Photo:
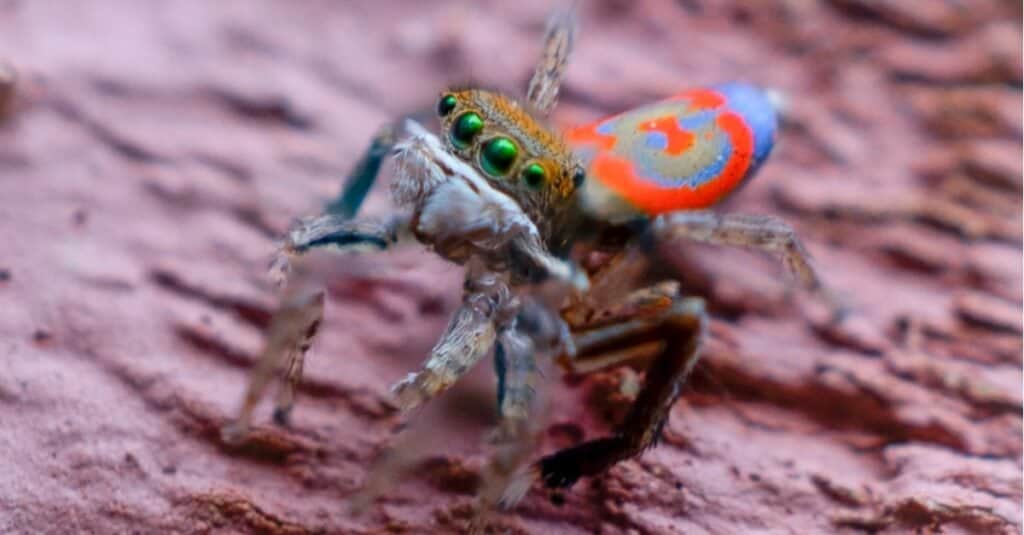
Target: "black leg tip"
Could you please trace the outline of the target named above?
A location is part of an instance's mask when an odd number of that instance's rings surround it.
[[[598,475],[612,466],[622,459],[630,457],[630,445],[623,437],[614,436],[583,443],[573,447],[556,452],[541,459],[538,466],[540,477],[546,487],[552,489],[569,488],[582,477]]]
[[[543,458],[540,462],[541,479],[544,483],[545,487],[552,489],[561,489],[571,487],[581,476],[581,470],[577,463],[571,460],[569,455],[562,453],[556,453]]]
[[[287,428],[290,427],[290,421],[291,407],[278,407],[274,409],[272,417],[274,422],[279,426]]]

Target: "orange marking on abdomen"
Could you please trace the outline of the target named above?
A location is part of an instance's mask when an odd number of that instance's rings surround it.
[[[742,117],[732,112],[721,113],[717,120],[718,126],[726,132],[733,146],[732,154],[725,168],[719,176],[712,180],[712,184],[722,184],[722,189],[721,197],[725,195],[740,185],[749,170],[753,158],[754,144],[754,138],[753,133]]]
[[[591,174],[604,185],[628,201],[638,209],[649,215],[655,215],[678,210],[706,208],[716,203],[740,184],[749,168],[753,152],[753,135],[740,116],[726,111],[717,118],[717,125],[729,136],[733,149],[730,159],[720,174],[695,188],[684,185],[673,187],[662,186],[639,174],[636,165],[628,159],[605,151],[598,153],[591,164]]]
[[[667,145],[663,151],[670,156],[678,156],[690,148],[694,142],[694,136],[691,132],[685,131],[680,129],[678,120],[675,116],[670,116],[659,119],[646,122],[639,126],[640,130],[646,132],[659,132],[665,135],[667,139]]]
[[[571,145],[578,146],[582,144],[591,144],[600,150],[609,150],[613,148],[617,140],[616,136],[607,135],[599,133],[597,129],[601,122],[597,122],[591,124],[577,127],[566,130],[564,134],[565,138]]]
[[[715,91],[708,89],[696,88],[687,90],[672,98],[675,99],[684,99],[689,100],[694,107],[700,109],[715,109],[724,105],[726,101],[722,95]]]

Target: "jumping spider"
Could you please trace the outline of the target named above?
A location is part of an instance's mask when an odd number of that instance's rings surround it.
[[[772,150],[777,129],[776,106],[764,91],[741,83],[689,91],[594,123],[560,132],[547,124],[574,39],[575,25],[571,13],[550,18],[541,57],[523,103],[498,92],[474,88],[450,89],[441,93],[435,108],[443,128],[437,136],[410,120],[383,129],[355,170],[340,198],[321,215],[302,220],[289,231],[272,271],[285,283],[284,295],[235,423],[225,429],[225,438],[236,440],[247,431],[254,407],[278,366],[284,363],[286,374],[274,418],[286,423],[307,350],[321,320],[324,298],[322,287],[305,288],[289,270],[308,250],[331,249],[343,252],[386,249],[404,241],[418,241],[442,257],[467,268],[462,304],[421,368],[393,386],[396,405],[405,413],[443,392],[492,350],[497,362],[500,427],[505,440],[526,442],[537,355],[553,357],[572,375],[639,361],[648,362],[643,388],[616,433],[547,455],[524,471],[525,485],[500,490],[506,504],[514,502],[535,478],[549,488],[569,487],[581,477],[598,475],[620,461],[637,456],[656,441],[680,386],[697,361],[707,321],[702,299],[680,295],[677,282],[657,282],[666,273],[658,251],[678,239],[759,249],[777,254],[803,287],[828,297],[792,227],[774,217],[714,213],[707,210],[751,178]],[[381,222],[352,218],[389,152],[398,169],[390,190],[400,211]],[[504,476],[517,469],[526,447],[505,458]],[[544,281],[563,290],[552,294],[533,291]]]

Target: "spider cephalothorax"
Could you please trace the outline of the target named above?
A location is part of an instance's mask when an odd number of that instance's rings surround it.
[[[793,229],[772,217],[714,213],[707,210],[749,179],[769,155],[776,133],[776,108],[765,92],[747,84],[733,84],[683,92],[668,99],[561,133],[546,122],[574,39],[573,17],[559,14],[549,22],[543,54],[522,104],[500,93],[471,88],[442,91],[435,105],[442,127],[436,135],[410,120],[385,128],[357,166],[341,196],[320,216],[304,219],[288,233],[274,266],[279,275],[311,249],[326,248],[349,252],[386,249],[410,237],[447,259],[467,267],[463,301],[422,367],[393,386],[395,405],[407,412],[443,392],[482,358],[493,353],[497,369],[501,452],[490,466],[481,494],[485,505],[514,503],[535,480],[550,488],[567,487],[581,477],[597,474],[653,445],[681,385],[697,360],[706,323],[702,299],[680,295],[677,281],[650,280],[665,273],[658,250],[678,239],[755,248],[776,254],[805,287],[828,297]],[[524,462],[533,451],[530,419],[538,359],[557,360],[571,373],[583,373],[631,362],[647,362],[649,371],[632,409],[613,434],[561,450],[531,465]],[[288,375],[274,417],[286,422],[306,350],[320,323],[324,300],[322,290],[299,284],[294,276],[288,283],[237,421],[225,430],[225,439],[238,439],[246,431],[253,408],[276,367],[285,361]],[[398,210],[384,221],[351,219],[373,181],[388,148],[397,164],[391,192]],[[606,261],[582,271],[573,260],[589,250],[600,250]],[[553,282],[562,292],[533,292],[537,281]]]
[[[529,112],[515,100],[498,92],[474,89],[444,91],[438,102],[438,113],[441,119],[443,140],[451,151],[472,165],[498,189],[515,199],[529,216],[538,223],[540,232],[547,238],[557,229],[560,217],[572,208],[576,191],[585,180],[585,171],[579,159],[561,135]]]

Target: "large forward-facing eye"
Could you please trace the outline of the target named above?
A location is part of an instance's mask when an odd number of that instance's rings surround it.
[[[496,137],[489,140],[483,145],[480,156],[480,160],[481,166],[485,172],[492,176],[504,176],[511,170],[518,155],[518,147],[513,141],[505,137]]]
[[[467,112],[457,117],[451,128],[450,135],[451,142],[458,148],[463,149],[467,148],[480,133],[483,129],[483,121],[479,114],[475,112]]]

